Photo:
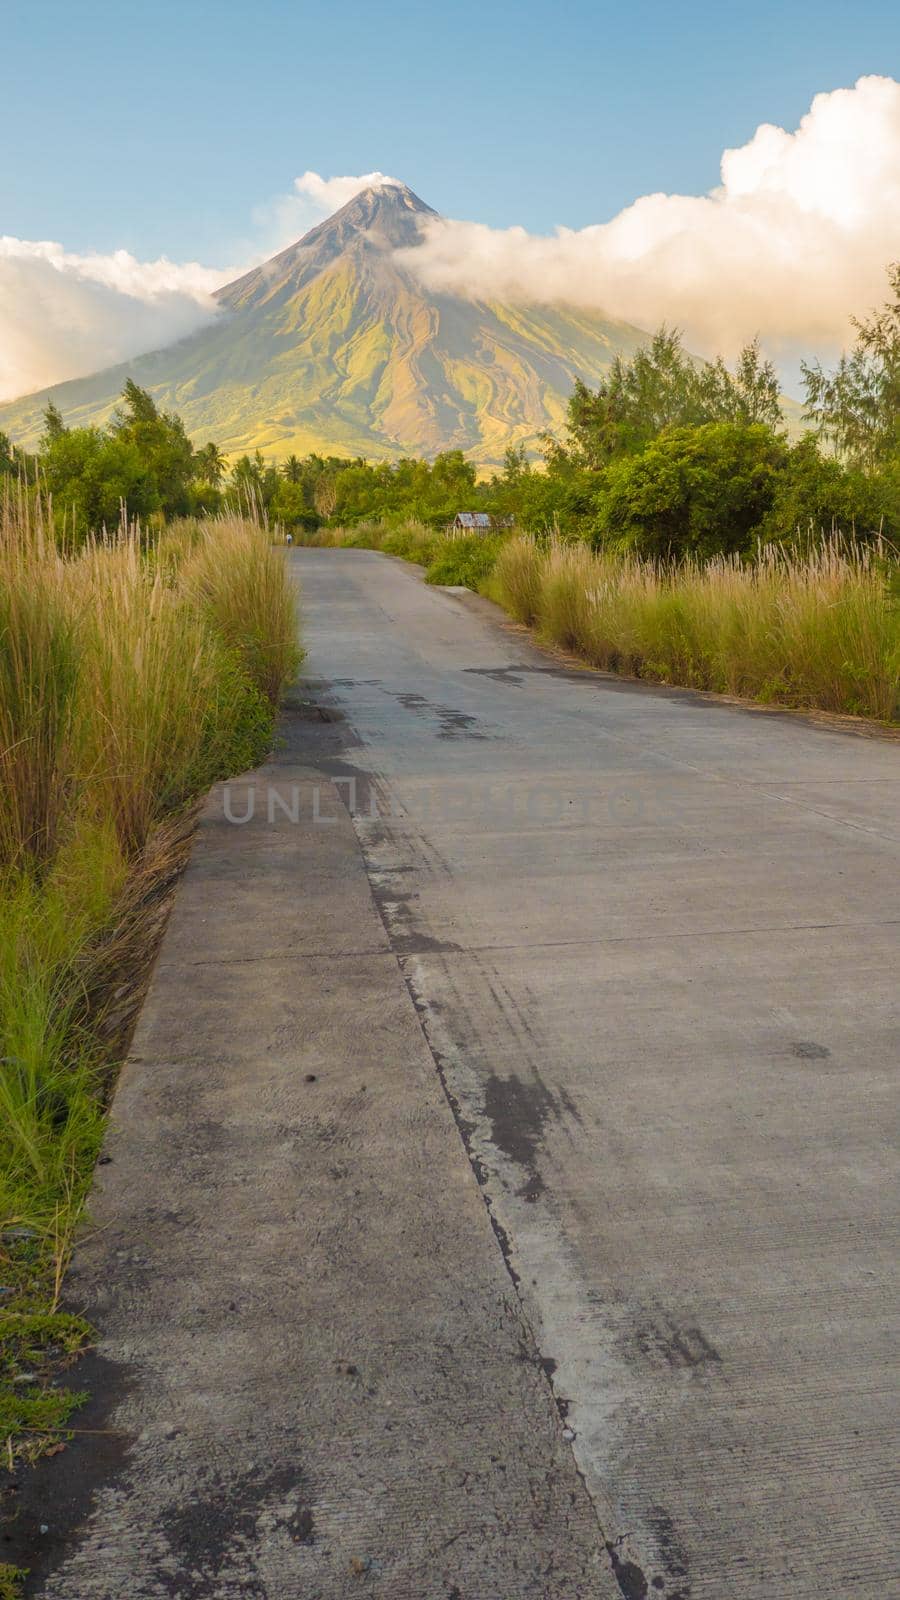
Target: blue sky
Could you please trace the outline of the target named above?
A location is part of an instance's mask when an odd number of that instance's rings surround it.
[[[144,259],[162,254],[214,263],[236,260],[253,231],[253,212],[308,167],[329,174],[380,169],[404,179],[443,213],[503,227],[516,222],[535,232],[605,220],[640,195],[660,190],[700,194],[716,183],[721,149],[745,143],[763,120],[794,128],[815,95],[870,73],[900,75],[900,7],[886,0],[729,3],[605,3],[468,0],[437,9],[426,4],[256,1],[250,6],[204,1],[4,0],[0,44],[0,232],[28,239],[58,239],[72,250],[127,248]]]

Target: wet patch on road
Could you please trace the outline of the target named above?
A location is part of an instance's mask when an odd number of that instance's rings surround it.
[[[648,1522],[655,1550],[654,1558],[641,1565],[632,1546],[632,1535],[623,1535],[615,1541],[606,1541],[606,1548],[617,1584],[625,1600],[692,1600],[687,1557],[671,1519],[661,1507],[650,1507]]]
[[[430,935],[417,925],[415,907],[420,897],[416,892],[399,889],[392,884],[393,873],[378,874],[373,868],[369,873],[370,890],[387,932],[392,948],[397,956],[456,953],[462,948],[456,943]]]
[[[825,1060],[830,1058],[831,1052],[827,1048],[812,1041],[796,1041],[790,1045],[792,1055],[803,1060]]]
[[[527,1180],[518,1193],[526,1201],[535,1201],[545,1189],[537,1162],[545,1128],[549,1121],[562,1122],[567,1115],[579,1121],[579,1112],[564,1088],[554,1092],[537,1076],[529,1082],[514,1074],[505,1078],[493,1073],[486,1078],[484,1097],[484,1114],[490,1123],[492,1143],[510,1160],[527,1174]]]
[[[134,1442],[132,1435],[112,1426],[113,1415],[133,1384],[129,1370],[93,1351],[80,1358],[68,1387],[87,1391],[89,1398],[72,1419],[74,1432],[57,1455],[41,1459],[32,1469],[23,1467],[0,1476],[0,1504],[2,1508],[0,1560],[29,1570],[26,1594],[36,1593],[41,1581],[57,1568],[77,1544],[96,1497],[106,1485],[121,1479]]]
[[[286,720],[331,723],[344,720],[344,713],[337,708],[312,701],[301,701],[283,705],[280,713],[282,718]]]
[[[444,739],[466,738],[471,739],[484,739],[489,736],[478,727],[478,719],[473,715],[448,706],[433,703],[419,693],[403,691],[385,690],[406,709],[418,714],[433,716],[437,721],[438,737]]]
[[[652,1588],[667,1600],[690,1600],[689,1566],[687,1553],[670,1516],[661,1506],[653,1506],[647,1515],[657,1547],[658,1555],[666,1577],[659,1576],[652,1578]]]
[[[499,684],[521,687],[523,680],[521,675],[523,671],[533,670],[511,665],[505,667],[483,668],[471,667],[462,669],[467,673],[485,677]]]
[[[315,1543],[315,1523],[302,1475],[295,1467],[279,1467],[260,1472],[255,1467],[225,1482],[216,1474],[205,1493],[168,1510],[157,1524],[171,1550],[175,1567],[159,1564],[155,1575],[174,1600],[214,1600],[221,1592],[223,1579],[240,1581],[242,1595],[263,1600],[269,1592],[258,1571],[256,1553],[262,1544],[281,1533],[297,1544],[311,1546]]]

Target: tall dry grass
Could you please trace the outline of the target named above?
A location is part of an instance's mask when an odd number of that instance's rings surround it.
[[[0,1260],[5,1282],[22,1290],[0,1308],[0,1337],[45,1304],[34,1286],[49,1274],[55,1283],[98,1147],[110,1066],[107,996],[123,982],[122,962],[139,965],[149,937],[146,913],[173,869],[161,839],[185,836],[177,817],[215,778],[254,765],[269,746],[279,692],[299,663],[293,602],[284,560],[260,527],[232,518],[168,529],[148,551],[136,526],[72,551],[59,548],[51,534],[52,520],[36,495],[8,489],[0,505]],[[35,1412],[26,1389],[4,1392],[0,1383],[0,1415],[23,1419],[54,1408],[44,1393]],[[11,1226],[22,1234],[22,1247],[3,1245]]]
[[[181,571],[183,592],[237,656],[253,682],[272,704],[277,700],[284,682],[296,671],[296,624],[292,594],[286,582],[283,558],[273,546],[266,526],[228,514],[202,523],[176,525],[172,535],[190,540]]]
[[[764,548],[752,565],[730,557],[666,568],[634,559],[620,558],[556,540],[547,545],[519,537],[502,547],[492,577],[492,592],[518,621],[534,626],[545,640],[579,654],[596,667],[657,681],[701,688],[772,703],[889,719],[897,715],[900,678],[900,609],[891,585],[888,552],[830,540],[803,557]]]

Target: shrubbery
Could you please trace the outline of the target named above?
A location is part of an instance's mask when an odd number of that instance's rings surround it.
[[[440,545],[427,570],[426,582],[436,585],[461,585],[476,591],[480,588],[491,573],[504,540],[502,535],[470,534],[446,538]]]

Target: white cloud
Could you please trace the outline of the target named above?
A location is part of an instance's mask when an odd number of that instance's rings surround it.
[[[366,187],[398,184],[382,172],[330,179],[309,170],[294,180],[292,191],[256,212],[257,238],[247,246],[244,266],[217,270],[195,263],[177,264],[165,258],[143,263],[122,249],[109,254],[74,254],[55,242],[35,242],[0,236],[0,402],[97,370],[170,343],[194,331],[217,314],[212,292],[298,237]]]
[[[73,377],[86,374],[184,337],[217,313],[210,293],[228,276],[195,263],[179,265],[164,258],[144,264],[122,249],[111,254],[76,255],[54,242],[35,242],[0,236],[0,401]]]
[[[521,228],[498,230],[474,223],[429,219],[421,248],[403,252],[403,262],[433,288],[484,298],[575,304],[650,328],[664,320],[681,326],[698,351],[730,353],[759,331],[769,350],[788,359],[796,348],[827,355],[847,340],[850,314],[864,312],[884,298],[886,263],[900,258],[900,82],[869,75],[853,87],[817,95],[795,133],[764,123],[745,147],[723,152],[720,185],[705,196],[645,195],[609,221],[576,231],[560,227],[552,237],[533,236]]]

